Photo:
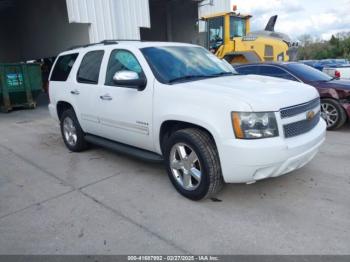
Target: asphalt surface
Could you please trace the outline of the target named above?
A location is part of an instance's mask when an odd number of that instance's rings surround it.
[[[61,139],[57,123],[49,117],[46,107],[42,106],[35,110],[20,110],[7,114],[0,114],[0,254],[186,254],[350,254],[350,125],[337,132],[328,132],[326,142],[315,159],[305,167],[291,174],[279,178],[266,180],[252,185],[226,185],[215,201],[211,200],[192,202],[179,195],[173,188],[161,164],[151,164],[95,147],[81,154],[70,153],[65,147]]]

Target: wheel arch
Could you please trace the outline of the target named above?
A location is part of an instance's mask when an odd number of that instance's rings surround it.
[[[56,105],[57,115],[59,120],[61,119],[63,112],[69,109],[73,109],[75,112],[74,108],[71,103],[64,101],[58,101]]]
[[[215,139],[215,133],[212,129],[212,128],[205,126],[202,124],[190,122],[179,120],[167,120],[163,121],[160,127],[158,140],[160,152],[163,153],[164,148],[163,147],[165,141],[169,138],[171,134],[179,130],[190,128],[196,128],[201,130],[204,131],[209,134],[209,135],[213,141],[214,144],[217,148],[217,145]]]
[[[320,97],[321,101],[323,99],[330,99],[339,100],[340,98],[337,90],[333,88],[326,88],[328,89],[323,89],[321,92]]]

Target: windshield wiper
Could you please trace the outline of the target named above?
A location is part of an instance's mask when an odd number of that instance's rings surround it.
[[[209,78],[212,76],[208,75],[188,75],[186,76],[180,77],[169,80],[168,83],[172,83],[185,80],[191,80],[205,78]]]
[[[210,75],[210,77],[217,77],[224,76],[237,75],[232,72],[221,72],[221,73]]]
[[[221,73],[209,75],[191,75],[175,78],[168,81],[168,83],[172,83],[185,80],[190,80],[206,78],[213,78],[228,75],[234,75],[234,73],[232,72],[221,72]]]

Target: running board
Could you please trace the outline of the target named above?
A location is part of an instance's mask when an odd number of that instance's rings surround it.
[[[93,144],[109,149],[116,152],[125,154],[151,162],[162,162],[163,160],[162,156],[152,152],[141,149],[131,146],[116,142],[99,137],[92,135],[85,135],[85,140],[90,143]]]

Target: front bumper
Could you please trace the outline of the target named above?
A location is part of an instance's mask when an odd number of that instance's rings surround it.
[[[226,183],[252,183],[256,181],[272,177],[277,177],[300,168],[310,162],[317,153],[320,147],[325,140],[326,128],[326,123],[321,119],[317,126],[307,133],[296,137],[285,139],[281,137],[257,140],[244,140],[234,139],[228,140],[218,146],[223,176]]]

